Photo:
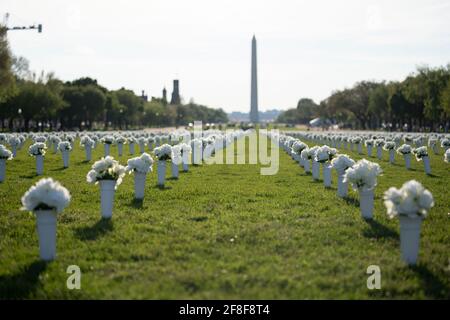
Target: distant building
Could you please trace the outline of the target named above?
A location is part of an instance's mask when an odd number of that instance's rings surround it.
[[[148,100],[148,95],[146,95],[144,90],[142,90],[141,95],[141,99],[145,102],[149,101]]]
[[[164,103],[167,103],[167,91],[165,87],[164,87],[162,91],[162,99]]]
[[[170,104],[177,105],[179,105],[181,102],[181,100],[179,92],[179,80],[173,80],[173,90],[171,99]]]

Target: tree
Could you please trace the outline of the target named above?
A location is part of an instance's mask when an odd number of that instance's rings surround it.
[[[0,102],[4,101],[10,96],[14,94],[15,85],[14,76],[12,70],[12,60],[10,51],[7,39],[7,31],[4,26],[0,25]]]

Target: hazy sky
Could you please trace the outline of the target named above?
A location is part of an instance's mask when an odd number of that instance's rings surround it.
[[[141,1],[133,0],[109,1],[91,0],[79,1],[35,0],[0,0],[0,13],[10,12],[9,25],[43,23],[43,34],[32,31],[13,31],[8,34],[13,53],[29,58],[31,70],[54,71],[60,79],[69,80],[84,76],[93,77],[109,89],[130,88],[139,94],[143,88],[151,96],[160,96],[164,85],[171,94],[173,78],[180,78],[180,91],[186,102],[193,98],[196,102],[228,111],[250,111],[250,75],[251,37],[255,32],[258,43],[259,110],[294,107],[300,97],[311,97],[317,102],[327,97],[334,89],[341,89],[363,79],[376,79],[401,80],[419,64],[444,65],[450,62],[450,0],[434,0],[369,1],[361,0],[332,1],[272,0],[153,0]]]

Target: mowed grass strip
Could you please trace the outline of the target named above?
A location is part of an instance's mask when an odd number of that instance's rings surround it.
[[[96,299],[120,298],[129,299],[285,299],[446,298],[450,298],[449,211],[448,187],[450,180],[449,165],[443,161],[443,155],[430,155],[433,176],[425,176],[421,162],[412,161],[412,170],[405,170],[402,157],[396,155],[396,165],[389,164],[386,151],[383,160],[368,159],[379,163],[384,171],[376,188],[374,221],[368,222],[360,217],[357,193],[351,191],[348,199],[339,199],[336,194],[336,176],[333,172],[333,188],[325,189],[322,182],[313,182],[311,177],[280,149],[280,171],[274,176],[260,176],[260,165],[213,165],[191,166],[188,173],[181,172],[178,180],[171,180],[168,166],[166,188],[156,188],[156,166],[147,179],[145,199],[142,203],[133,201],[133,175],[127,176],[116,192],[112,221],[101,220],[99,187],[87,183],[85,177],[93,162],[84,162],[84,150],[80,148],[77,140],[70,159],[70,168],[62,169],[62,155],[48,152],[45,158],[45,177],[52,177],[62,183],[72,194],[71,205],[58,217],[57,259],[50,263],[39,262],[38,243],[33,214],[20,210],[20,198],[31,185],[41,178],[35,175],[35,160],[27,155],[27,146],[18,152],[18,157],[7,163],[7,179],[0,186],[0,298],[29,299],[75,299],[79,298]],[[432,192],[436,203],[423,225],[419,263],[416,267],[406,267],[400,260],[398,221],[387,219],[381,196],[390,186],[399,187],[409,179],[416,179]],[[382,290],[369,290],[366,285],[368,265],[377,265],[381,267]],[[67,290],[68,265],[78,265],[82,271],[81,290]],[[123,157],[117,157],[117,147],[112,147],[112,153],[123,165],[130,156],[126,145]],[[103,146],[99,145],[93,152],[93,160],[103,156]],[[347,150],[340,150],[357,160],[362,157]]]

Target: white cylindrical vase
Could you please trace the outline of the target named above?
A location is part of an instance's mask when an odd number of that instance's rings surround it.
[[[429,174],[430,176],[431,172],[430,160],[428,156],[425,156],[423,157],[422,158],[423,161],[425,172],[428,176]]]
[[[320,166],[318,162],[314,160],[312,160],[312,175],[314,180],[319,180],[320,170]]]
[[[119,143],[117,144],[118,148],[118,156],[122,156],[123,152],[123,143]]]
[[[344,176],[345,170],[341,171],[339,171],[337,172],[338,176],[338,178],[337,176],[338,182],[337,195],[342,198],[347,196],[348,192],[348,182],[344,182]]]
[[[367,190],[361,189],[359,190],[360,202],[360,206],[361,214],[364,219],[371,219],[373,218],[374,198],[374,189]]]
[[[179,169],[178,164],[177,164],[172,161],[172,166],[171,170],[172,172],[172,176],[173,178],[177,178],[178,180],[179,174]]]
[[[368,157],[372,157],[372,145],[367,145],[367,149]]]
[[[390,149],[389,152],[389,161],[392,165],[395,161],[395,151],[394,149]]]
[[[0,182],[3,182],[5,180],[6,174],[6,159],[0,159]]]
[[[130,155],[134,155],[135,153],[135,143],[133,142],[129,144],[129,151]]]
[[[323,177],[324,187],[329,188],[331,187],[332,182],[331,167],[329,163],[324,163],[322,167],[323,167]]]
[[[142,155],[145,151],[145,143],[139,143],[140,154],[141,153]]]
[[[306,173],[309,173],[310,171],[310,163],[309,159],[304,159],[303,166]]]
[[[402,258],[407,264],[412,265],[416,264],[419,250],[420,236],[422,217],[413,218],[403,215],[399,215],[400,225],[400,240],[401,254]]]
[[[382,158],[382,148],[381,146],[377,146],[377,157],[380,161]]]
[[[113,204],[114,200],[115,190],[116,180],[101,180],[99,181],[101,193],[101,216],[108,219],[112,217]]]
[[[36,171],[37,175],[41,175],[43,174],[44,166],[44,159],[43,155],[37,155],[36,158]]]
[[[162,160],[159,160],[157,165],[158,185],[160,186],[164,186],[165,181],[166,169],[166,161]]]
[[[362,145],[363,144],[359,143],[357,145],[358,154],[362,154]]]
[[[13,158],[15,158],[17,154],[17,147],[18,146],[14,145],[12,147],[12,152]]]
[[[92,155],[92,148],[88,146],[85,146],[85,153],[86,159],[87,161],[91,161]]]
[[[404,155],[405,165],[407,169],[410,169],[411,165],[411,154],[409,153],[405,154]]]
[[[70,155],[69,151],[64,151],[62,152],[63,164],[64,168],[68,168],[69,166],[69,155]]]
[[[57,216],[55,210],[36,210],[34,212],[36,216],[36,226],[39,240],[39,244],[40,258],[45,261],[50,261],[55,259],[56,255],[56,228]]]
[[[106,143],[104,145],[104,155],[105,157],[110,155],[110,144]]]
[[[140,199],[140,200],[144,198],[145,185],[146,181],[146,173],[135,171],[134,174],[134,185],[135,195],[135,199]]]

